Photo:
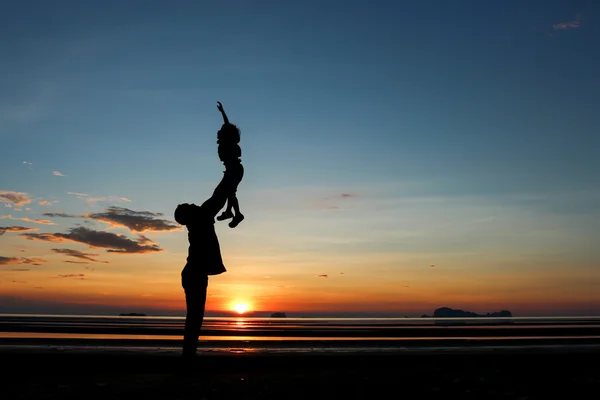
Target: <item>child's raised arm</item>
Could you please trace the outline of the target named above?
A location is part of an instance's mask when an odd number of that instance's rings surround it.
[[[217,107],[219,111],[220,111],[222,115],[224,120],[224,124],[229,124],[229,121],[221,103],[222,102],[217,101]]]

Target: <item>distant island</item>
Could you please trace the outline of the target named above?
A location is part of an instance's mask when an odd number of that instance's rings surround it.
[[[423,315],[422,314],[422,318],[508,318],[512,317],[512,313],[507,310],[501,310],[501,311],[484,314],[479,314],[472,312],[458,309],[454,309],[447,307],[442,307],[435,310],[433,316]]]
[[[146,314],[140,313],[123,313],[119,314],[119,316],[146,316]]]
[[[287,317],[286,313],[282,312],[275,312],[271,314],[271,317],[276,318],[283,318]]]

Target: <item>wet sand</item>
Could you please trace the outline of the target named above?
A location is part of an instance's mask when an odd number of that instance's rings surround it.
[[[391,353],[288,353],[254,354],[250,352],[201,352],[200,365],[187,376],[177,372],[179,358],[174,350],[124,349],[106,349],[96,348],[63,350],[52,348],[1,346],[0,355],[6,372],[2,374],[2,392],[5,399],[134,399],[312,399],[441,398],[486,399],[517,399],[586,398],[600,389],[600,366],[596,363],[600,353],[597,346],[466,349],[430,350],[425,349]]]

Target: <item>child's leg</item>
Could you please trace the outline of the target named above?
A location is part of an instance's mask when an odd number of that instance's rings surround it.
[[[228,196],[227,201],[227,205],[225,211],[223,211],[220,215],[215,218],[219,221],[221,221],[235,217],[234,216],[231,211],[234,206],[234,205],[232,201],[232,196]],[[236,200],[234,195],[233,199],[235,199],[235,205],[237,205],[237,198]],[[235,207],[236,211],[237,213],[237,207],[236,209]]]
[[[230,211],[232,207],[235,214],[236,215],[241,214],[240,212],[239,203],[237,198],[235,194],[234,194],[228,198],[228,208]]]
[[[228,208],[230,205],[234,209],[235,213],[232,220],[229,224],[229,228],[234,228],[244,219],[244,215],[240,212],[238,199],[237,198],[234,193],[229,199],[228,202]]]

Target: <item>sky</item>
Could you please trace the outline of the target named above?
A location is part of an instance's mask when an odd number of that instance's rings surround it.
[[[98,313],[145,312],[151,315],[184,315],[185,306],[180,277],[187,253],[187,232],[172,220],[177,203],[203,203],[222,177],[223,167],[217,156],[216,133],[223,122],[215,104],[221,100],[231,121],[240,127],[245,175],[237,193],[245,220],[234,230],[221,221],[216,224],[227,272],[210,278],[207,310],[227,311],[242,302],[255,311],[282,311],[294,316],[389,315],[421,316],[443,306],[484,313],[508,308],[516,316],[547,315],[600,315],[600,211],[600,112],[600,3],[593,1],[330,1],[89,1],[22,1],[0,5],[0,313]]]

